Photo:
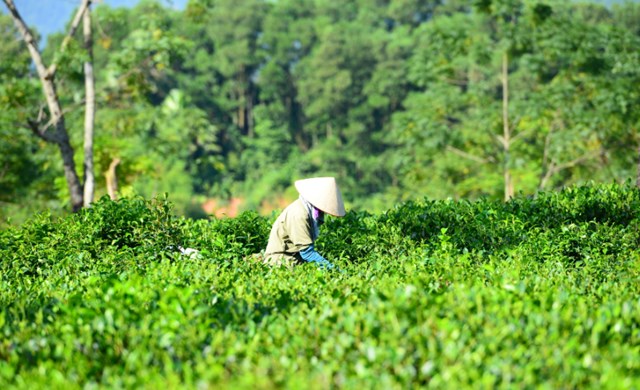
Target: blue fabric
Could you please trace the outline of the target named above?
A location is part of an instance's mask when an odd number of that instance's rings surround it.
[[[314,263],[320,266],[327,269],[333,269],[336,267],[332,263],[327,260],[314,249],[314,245],[313,244],[308,247],[300,252],[301,258],[307,262]]]

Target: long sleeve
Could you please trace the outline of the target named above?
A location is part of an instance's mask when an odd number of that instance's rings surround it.
[[[315,263],[320,266],[327,269],[333,269],[335,266],[316,251],[313,244],[304,249],[300,251],[300,255],[304,261],[309,262]]]

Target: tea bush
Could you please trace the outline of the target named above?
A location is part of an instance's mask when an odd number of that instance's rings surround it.
[[[174,217],[168,199],[100,199],[92,208],[61,219],[39,214],[24,225],[0,231],[0,387],[5,388],[305,388],[449,388],[454,387],[639,388],[640,382],[640,261],[638,219],[640,192],[635,187],[593,185],[540,194],[534,198],[516,198],[508,202],[424,201],[401,204],[379,215],[350,211],[343,219],[328,218],[317,244],[319,251],[337,264],[343,272],[322,271],[310,265],[290,269],[268,268],[247,258],[265,247],[273,218],[247,212],[234,219],[193,220]],[[177,247],[198,248],[200,256],[182,256]]]

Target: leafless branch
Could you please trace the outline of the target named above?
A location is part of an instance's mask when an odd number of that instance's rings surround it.
[[[33,132],[33,134],[42,139],[49,142],[53,142],[53,138],[48,135],[41,127],[39,123],[33,120],[28,119],[26,124],[22,126],[29,129]]]
[[[554,161],[550,163],[548,168],[540,182],[539,189],[543,189],[552,176],[558,173],[563,170],[572,168],[586,161],[594,158],[600,155],[602,152],[599,148],[598,150],[594,150],[584,154],[570,161],[558,164]]]
[[[40,105],[40,106],[38,114],[36,121],[37,123],[41,123],[44,117],[45,111],[44,112],[45,106],[46,105]]]
[[[549,152],[551,140],[554,131],[553,127],[550,127],[549,131],[546,136],[545,139],[545,143],[543,153],[542,163],[543,169],[548,164],[549,158]]]
[[[466,79],[456,79],[448,78],[444,80],[447,82],[447,83],[461,87],[466,87],[468,84],[468,80]]]
[[[565,169],[571,168],[584,162],[585,161],[589,160],[598,156],[602,153],[601,150],[594,150],[587,153],[577,158],[567,162],[557,165],[554,170],[554,174],[558,172]]]
[[[46,71],[36,44],[36,40],[19,13],[12,0],[3,0],[13,18],[15,24],[21,34],[34,61],[38,74],[42,77],[46,76]]]
[[[465,158],[479,163],[484,164],[492,162],[491,159],[487,159],[477,156],[470,154],[459,149],[451,146],[446,146],[446,150]]]
[[[28,120],[28,123],[25,125],[19,125],[24,127],[29,128],[38,136],[48,141],[50,138],[45,137],[47,130],[51,127],[55,125],[54,118],[49,119],[49,121],[43,125],[42,124],[44,117],[44,107],[42,104],[41,106],[36,120]],[[81,107],[85,102],[85,98],[71,105],[67,106],[66,108],[62,110],[62,114],[65,115]]]
[[[85,99],[84,98],[79,101],[73,104],[68,106],[64,109],[62,111],[62,115],[65,115],[79,108],[84,105],[85,101]],[[52,117],[45,125],[41,127],[41,132],[45,132],[51,127],[55,125],[54,117],[53,119]]]
[[[58,53],[61,54],[66,50],[66,48],[73,37],[81,21],[85,11],[91,4],[92,0],[83,0],[75,15],[69,30],[62,42]],[[47,77],[52,79],[55,74],[57,69],[57,64],[54,60],[47,70]]]
[[[2,170],[0,172],[0,180],[5,176],[9,169],[9,167],[8,163],[4,165]]]

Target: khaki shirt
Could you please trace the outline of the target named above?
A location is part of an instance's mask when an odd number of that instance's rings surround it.
[[[299,252],[307,248],[313,244],[312,233],[313,226],[310,214],[302,199],[298,199],[285,208],[275,221],[271,230],[267,247],[265,251],[265,262],[272,265],[293,265],[301,260]]]

